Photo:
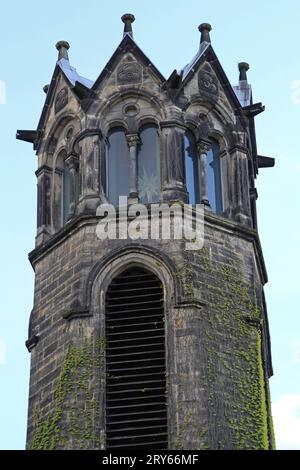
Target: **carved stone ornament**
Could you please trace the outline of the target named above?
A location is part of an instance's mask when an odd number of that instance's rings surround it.
[[[198,85],[199,91],[200,91],[204,92],[213,97],[217,97],[218,95],[218,83],[216,78],[211,68],[207,65],[206,65],[199,71],[198,76]]]
[[[138,135],[136,134],[127,134],[127,139],[128,147],[135,147],[139,144],[140,140]]]
[[[140,83],[142,79],[142,73],[140,65],[136,63],[130,62],[120,66],[117,73],[117,80],[118,84],[123,85],[138,83]]]
[[[247,145],[246,136],[245,132],[233,131],[232,134],[234,144],[235,144],[241,147],[245,147],[245,149]]]
[[[211,147],[211,143],[202,139],[197,143],[197,144],[198,153],[201,155],[207,155],[207,154]]]
[[[82,178],[82,193],[97,193],[99,188],[98,187],[98,173],[99,153],[100,149],[99,140],[99,135],[86,135],[85,138],[80,141],[81,150],[82,172],[81,170]]]
[[[127,103],[123,108],[123,114],[128,117],[133,117],[139,114],[140,110],[139,106],[135,103]]]
[[[68,101],[68,91],[67,87],[65,87],[61,89],[57,95],[56,99],[55,100],[55,113],[57,113],[61,110],[67,105]]]

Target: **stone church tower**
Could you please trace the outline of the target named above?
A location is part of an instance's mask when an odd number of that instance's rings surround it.
[[[38,156],[37,181],[37,232],[35,249],[28,256],[35,272],[35,292],[26,345],[31,354],[31,365],[27,448],[32,449],[268,449],[274,448],[268,381],[272,371],[268,322],[263,289],[267,276],[257,229],[255,179],[260,168],[274,166],[274,159],[257,154],[254,117],[265,109],[261,103],[253,103],[251,88],[247,80],[248,63],[239,63],[239,85],[231,86],[211,45],[209,24],[200,24],[201,41],[195,57],[178,73],[175,69],[166,80],[136,43],[132,33],[133,14],[122,16],[124,31],[122,40],[95,82],[82,78],[70,64],[68,54],[69,44],[64,41],[57,42],[58,58],[50,84],[44,87],[46,97],[37,131],[19,130],[16,138],[32,143]],[[137,202],[145,204],[149,213],[154,203],[198,204],[204,211],[204,247],[188,251],[185,239],[98,238],[97,227],[103,217],[96,208],[110,201],[116,208],[118,230],[124,208],[119,202],[119,196],[128,196],[128,207]]]

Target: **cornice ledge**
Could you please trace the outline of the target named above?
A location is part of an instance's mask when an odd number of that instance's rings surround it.
[[[258,232],[254,229],[241,224],[235,221],[216,215],[211,212],[206,211],[204,215],[205,221],[214,225],[216,225],[233,233],[239,235],[239,236],[252,242],[254,247],[255,255],[258,261],[258,266],[263,284],[266,284],[268,281],[268,277],[263,255],[262,249]]]
[[[71,220],[63,227],[56,233],[52,235],[50,239],[45,242],[41,245],[33,249],[28,255],[29,260],[34,270],[36,262],[40,260],[47,252],[55,246],[68,238],[72,234],[83,226],[89,223],[94,224],[96,220],[99,220],[96,216],[88,214],[82,214],[75,217]]]
[[[258,260],[258,264],[263,284],[267,283],[268,279],[267,273],[258,232],[252,228],[242,225],[239,223],[234,221],[212,213],[213,212],[205,211],[204,217],[206,222],[219,227],[222,229],[229,231],[252,242],[254,246],[255,254]],[[83,226],[89,224],[93,225],[100,219],[95,215],[83,214],[76,217],[66,224],[60,231],[55,234],[48,240],[40,246],[34,249],[29,253],[28,257],[31,264],[34,269],[36,263],[51,249],[55,246],[68,238],[72,234]]]

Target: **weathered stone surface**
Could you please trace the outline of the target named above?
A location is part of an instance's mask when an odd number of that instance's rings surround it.
[[[105,293],[113,277],[133,264],[154,272],[161,280],[164,288],[167,360],[167,387],[165,392],[168,408],[169,449],[271,449],[273,445],[268,379],[272,372],[267,319],[263,288],[267,278],[256,227],[255,196],[255,157],[251,146],[252,124],[235,99],[213,52],[210,48],[194,64],[185,78],[176,72],[167,82],[133,41],[127,33],[122,42],[91,90],[71,85],[62,71],[58,72],[48,93],[42,128],[37,131],[38,177],[38,226],[35,250],[29,256],[35,271],[34,305],[30,318],[28,348],[31,352],[31,366],[27,445],[33,449],[105,449]],[[221,151],[221,167],[223,211],[219,216],[205,210],[205,244],[202,250],[187,251],[184,240],[98,240],[96,233],[98,204],[107,201],[107,139],[111,128],[121,126],[128,136],[138,136],[140,128],[148,123],[156,124],[160,143],[161,173],[161,201],[177,201],[182,204],[188,200],[184,158],[185,132],[193,133],[196,143],[217,141]],[[67,223],[63,219],[64,175],[66,161],[71,172],[70,199]]]
[[[97,272],[97,266],[104,266],[113,274],[115,268],[111,254],[115,252],[119,264],[126,266],[126,253],[132,251],[138,253],[145,266],[149,266],[149,251],[153,253],[159,273],[173,267],[167,288],[169,299],[166,303],[168,392],[170,448],[203,449],[270,448],[270,427],[266,394],[267,374],[261,358],[261,345],[265,344],[260,323],[264,322],[260,260],[254,253],[255,235],[249,229],[246,238],[237,224],[214,225],[215,216],[209,216],[205,227],[206,237],[205,248],[195,252],[186,251],[184,243],[179,241],[143,241],[135,242],[114,240],[100,241],[96,235],[96,220],[83,225],[77,231],[48,250],[34,262],[38,284],[35,293],[35,315],[32,321],[32,330],[38,329],[40,340],[32,352],[32,363],[30,393],[30,410],[38,410],[40,420],[50,416],[57,405],[56,394],[61,380],[59,375],[65,366],[69,348],[78,347],[77,355],[83,354],[85,340],[95,347],[97,339],[101,342],[105,336],[103,305],[92,289],[102,292],[102,286],[97,286],[97,275],[92,276],[92,287],[88,282],[91,272]],[[96,379],[97,374],[105,375],[104,358],[96,365],[98,359],[94,352],[85,360],[94,364],[90,378],[82,378],[86,383],[71,385],[64,397],[63,409],[86,409],[86,388],[99,405],[93,419],[98,433],[91,441],[70,440],[73,430],[70,418],[61,417],[57,425],[60,435],[55,447],[61,448],[105,446],[105,440],[97,441],[100,435],[105,436],[103,409],[100,405],[104,399],[104,384]],[[62,313],[70,308],[75,298],[83,305],[87,304],[91,317],[75,318],[69,321],[62,319]],[[37,438],[36,419],[33,412],[29,413],[28,445],[39,446],[44,444]],[[87,417],[81,416],[82,423],[73,424],[77,430],[86,425]],[[260,320],[257,324],[247,322],[248,317]],[[51,395],[53,401],[41,397]],[[45,437],[46,447],[51,443]]]

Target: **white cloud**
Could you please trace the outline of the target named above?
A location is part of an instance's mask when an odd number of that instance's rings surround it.
[[[272,412],[273,416],[276,440],[276,448],[280,450],[300,450],[300,394],[283,394],[277,401],[272,404]]]
[[[294,80],[291,85],[292,90],[293,90],[291,98],[292,103],[295,105],[300,104],[300,80]]]
[[[0,365],[2,365],[6,364],[6,343],[4,341],[0,340]]]
[[[0,80],[0,105],[2,105],[6,103],[6,89],[5,82],[2,80]]]

